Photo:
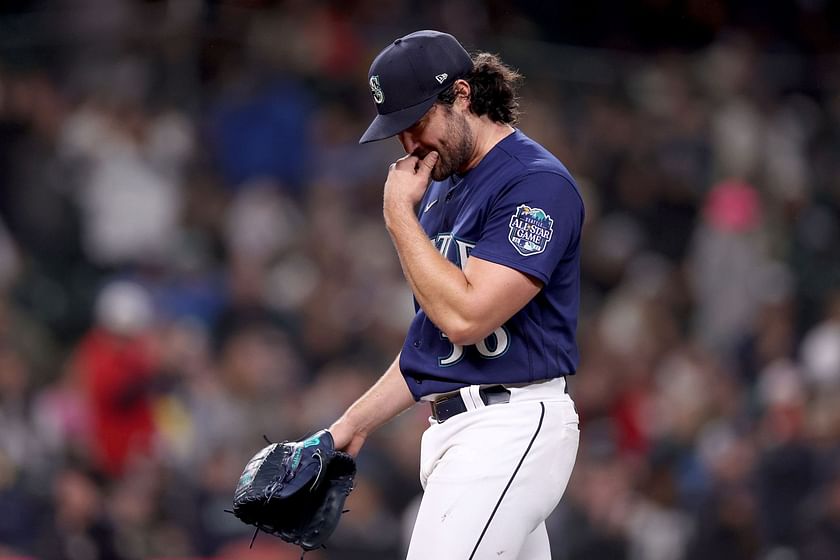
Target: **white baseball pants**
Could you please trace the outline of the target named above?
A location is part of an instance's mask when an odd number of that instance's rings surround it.
[[[478,396],[477,385],[460,390],[469,411],[456,415],[440,425],[431,419],[421,443],[421,481],[424,491],[406,560],[552,560],[544,521],[560,501],[572,472],[579,443],[578,417],[571,398],[565,391],[565,380],[561,378],[522,387],[511,387],[510,403],[485,406]]]

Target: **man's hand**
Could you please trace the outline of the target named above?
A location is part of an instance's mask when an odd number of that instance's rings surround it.
[[[415,155],[408,155],[401,158],[391,165],[384,187],[383,208],[386,224],[399,213],[408,211],[414,214],[414,209],[423,196],[430,182],[432,170],[438,160],[438,153],[433,151],[429,153],[422,159]]]
[[[333,437],[336,450],[344,451],[354,457],[357,457],[366,439],[365,435],[357,431],[350,424],[344,416],[330,426],[328,430]]]

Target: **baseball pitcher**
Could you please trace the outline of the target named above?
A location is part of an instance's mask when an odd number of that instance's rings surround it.
[[[401,352],[378,382],[329,428],[337,449],[356,456],[370,432],[420,400],[430,407],[430,425],[422,437],[420,475],[424,493],[408,554],[410,560],[518,559],[549,560],[551,555],[544,521],[561,499],[573,468],[579,440],[578,417],[566,385],[579,364],[575,335],[579,302],[580,240],[585,210],[574,178],[558,159],[518,129],[516,87],[521,77],[492,53],[469,55],[453,36],[435,31],[419,31],[395,40],[377,56],[370,67],[368,83],[377,114],[359,143],[397,137],[407,154],[391,165],[384,187],[384,218],[415,300],[416,312]]]

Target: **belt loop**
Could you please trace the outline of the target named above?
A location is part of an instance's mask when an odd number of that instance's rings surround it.
[[[459,389],[459,391],[464,404],[467,410],[474,410],[484,405],[480,398],[480,394],[478,392],[479,386],[467,386]]]
[[[482,408],[486,406],[484,401],[481,396],[481,387],[478,385],[470,385],[469,388],[470,397],[471,397],[474,404],[474,408]]]

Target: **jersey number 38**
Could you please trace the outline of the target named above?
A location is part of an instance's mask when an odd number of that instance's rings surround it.
[[[498,328],[486,338],[474,345],[481,357],[487,359],[493,359],[501,356],[507,351],[510,339],[507,331],[503,326]],[[452,366],[457,363],[464,357],[465,347],[457,344],[451,343],[453,348],[451,352],[448,356],[438,359],[439,366],[444,367]],[[443,332],[441,335],[444,339],[449,339]]]
[[[439,234],[431,241],[443,256],[454,262],[463,270],[469,257],[471,250],[475,247],[475,243],[460,239],[450,233]],[[496,358],[504,354],[508,349],[510,338],[506,329],[502,326],[498,328],[486,338],[474,346],[482,358],[489,359]],[[464,346],[452,343],[453,349],[447,356],[438,358],[439,367],[448,367],[460,362],[464,355],[465,350]],[[444,339],[449,339],[445,334],[440,333]]]

